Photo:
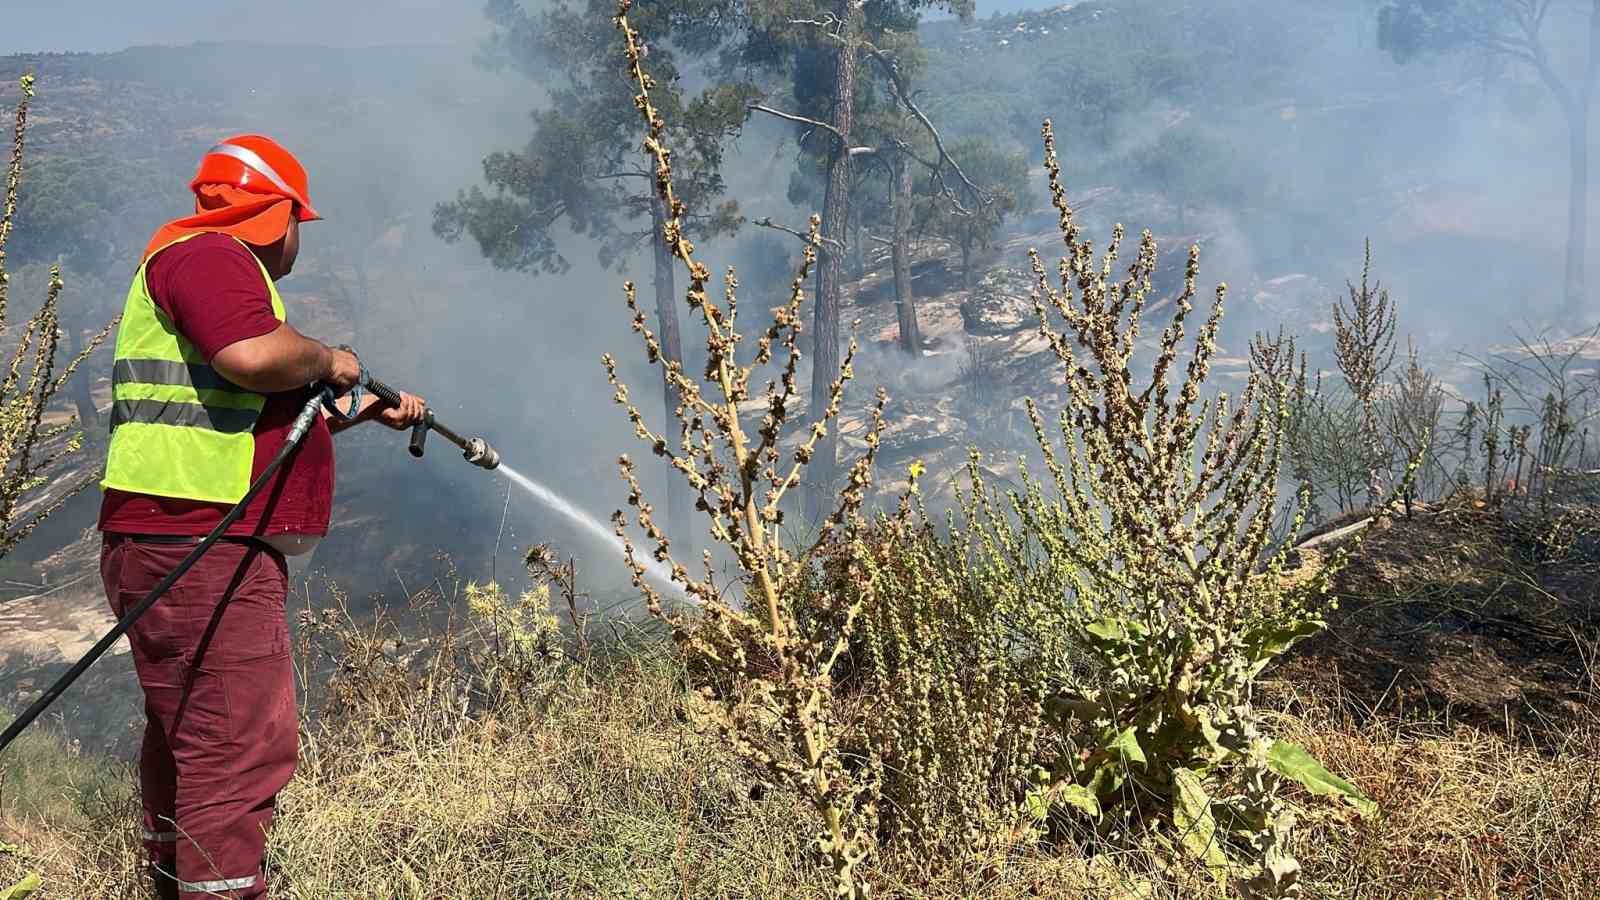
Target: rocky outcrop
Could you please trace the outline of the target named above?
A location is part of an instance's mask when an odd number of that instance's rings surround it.
[[[1032,301],[1033,279],[1031,274],[1019,268],[1003,267],[984,274],[970,296],[958,306],[964,329],[969,334],[983,336],[1004,336],[1035,327],[1038,320]]]

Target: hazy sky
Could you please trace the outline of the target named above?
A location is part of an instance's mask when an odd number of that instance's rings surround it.
[[[122,0],[0,0],[10,26],[0,33],[0,54],[46,50],[109,51],[144,44],[181,44],[199,41],[255,41],[358,46],[401,43],[451,43],[470,40],[480,28],[482,4],[476,0],[460,0],[455,4],[442,4],[437,0],[272,0],[208,0],[202,3],[155,0],[139,3]],[[440,16],[439,8],[454,5],[460,12]],[[10,10],[20,4],[20,13]]]
[[[441,4],[439,0],[272,0],[208,0],[202,3],[155,0],[139,3],[120,0],[2,0],[9,27],[0,32],[0,54],[42,51],[111,51],[142,44],[182,44],[198,41],[237,40],[355,46],[403,43],[454,43],[473,40],[482,22],[480,0],[458,0],[453,4]],[[1051,0],[977,0],[977,14],[981,17],[995,12],[1057,5]],[[439,8],[454,5],[459,12],[442,17]]]

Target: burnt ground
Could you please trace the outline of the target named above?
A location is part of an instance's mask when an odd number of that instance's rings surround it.
[[[1462,723],[1497,730],[1513,729],[1533,735],[1555,733],[1593,701],[1595,648],[1600,647],[1600,554],[1581,544],[1596,535],[1596,508],[1567,521],[1577,526],[1579,546],[1552,546],[1541,539],[1543,516],[1509,514],[1466,499],[1373,525],[1332,590],[1338,607],[1328,611],[1329,629],[1297,647],[1274,672],[1277,679],[1346,700],[1352,710]]]

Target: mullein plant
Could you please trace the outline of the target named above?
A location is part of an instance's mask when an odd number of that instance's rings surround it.
[[[924,509],[919,483],[926,467],[914,462],[896,515],[881,514],[857,543],[859,568],[871,578],[852,657],[851,692],[870,701],[847,739],[853,754],[870,771],[878,839],[886,846],[934,861],[980,859],[998,865],[1012,848],[1039,836],[1040,827],[1022,790],[1039,757],[1058,752],[1044,706],[1057,680],[1057,666],[1070,652],[1060,599],[1068,587],[1065,557],[1040,554],[1035,531],[987,481],[978,450],[969,451],[967,488],[957,487],[957,502],[938,527]]]
[[[828,427],[837,419],[844,388],[852,377],[853,339],[822,409],[814,411],[806,435],[787,453],[783,445],[795,413],[803,289],[820,247],[820,220],[812,217],[802,263],[788,294],[758,338],[752,363],[739,364],[738,283],[731,268],[725,274],[720,304],[706,289],[712,275],[683,234],[684,205],[675,194],[670,150],[664,143],[665,124],[650,98],[653,80],[643,67],[640,37],[628,20],[630,0],[620,0],[614,21],[623,39],[628,73],[637,87],[636,105],[649,130],[642,147],[653,159],[656,190],[669,211],[660,236],[688,273],[687,304],[705,330],[705,385],[662,354],[659,339],[648,329],[630,281],[623,287],[626,303],[649,360],[677,390],[676,435],[650,428],[634,404],[610,354],[602,359],[619,405],[624,407],[639,439],[689,485],[713,542],[729,550],[740,572],[733,601],[714,578],[710,549],[703,552],[703,574],[695,576],[673,553],[627,455],[619,459],[633,522],[655,546],[648,552],[671,568],[673,580],[699,609],[693,617],[668,606],[651,583],[628,531],[629,517],[619,510],[612,518],[648,610],[668,624],[700,689],[691,711],[703,722],[724,734],[735,750],[808,798],[823,822],[814,846],[831,868],[839,897],[866,897],[867,889],[858,869],[871,844],[862,824],[871,819],[863,783],[847,769],[838,740],[839,727],[831,674],[847,647],[866,594],[856,591],[798,591],[799,586],[814,584],[817,550],[853,541],[870,481],[886,396],[879,392],[866,435],[867,451],[849,470],[835,507],[809,546],[793,546],[783,538],[783,499],[798,485]],[[779,357],[778,373],[755,393],[751,381]],[[753,399],[761,408],[758,421],[740,409]]]
[[[1054,492],[1032,485],[1013,502],[1049,555],[1066,560],[1073,614],[1064,618],[1086,658],[1064,662],[1049,707],[1069,749],[1033,773],[1032,805],[1041,818],[1087,816],[1106,838],[1164,841],[1202,861],[1215,877],[1248,897],[1287,896],[1297,891],[1298,867],[1286,843],[1295,816],[1283,787],[1294,781],[1316,794],[1337,795],[1365,815],[1376,809],[1354,786],[1328,772],[1301,748],[1267,735],[1251,698],[1256,677],[1290,646],[1326,626],[1318,611],[1348,547],[1320,566],[1295,566],[1288,541],[1273,549],[1270,535],[1295,388],[1282,371],[1253,370],[1238,398],[1201,399],[1221,325],[1226,287],[1220,286],[1176,385],[1178,357],[1193,308],[1200,252],[1192,247],[1175,316],[1162,331],[1149,382],[1140,389],[1129,366],[1137,348],[1157,257],[1155,240],[1145,231],[1125,278],[1112,280],[1125,235],[1119,225],[1100,259],[1081,234],[1061,183],[1053,132],[1044,124],[1045,166],[1066,252],[1052,279],[1037,252],[1031,252],[1041,333],[1064,366],[1067,397],[1055,435],[1032,404],[1029,412]]]
[[[77,476],[63,489],[48,496],[39,491],[52,481],[64,460],[81,449],[82,435],[75,420],[47,425],[42,419],[62,387],[75,374],[81,363],[107,339],[116,320],[108,324],[62,366],[59,304],[64,285],[59,265],[50,268],[44,302],[25,324],[19,336],[7,336],[16,342],[0,384],[0,499],[0,557],[4,556],[68,499],[98,480],[98,472]],[[12,230],[22,176],[29,107],[34,94],[34,77],[30,74],[20,78],[21,97],[15,111],[11,153],[7,171],[3,209],[0,213],[0,335],[8,332],[9,275],[5,266],[5,246]]]

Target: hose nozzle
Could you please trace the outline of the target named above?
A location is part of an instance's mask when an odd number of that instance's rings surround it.
[[[465,461],[487,470],[492,470],[498,467],[500,463],[500,456],[482,437],[473,437],[468,440],[463,447]]]
[[[430,431],[438,432],[442,437],[463,450],[465,461],[487,470],[496,469],[500,464],[500,455],[482,438],[461,436],[438,420],[431,409],[426,409],[422,419],[413,426],[408,449],[411,455],[419,458],[424,455],[427,435]],[[369,376],[365,384],[367,388],[387,403],[397,406],[401,403],[399,392]]]

